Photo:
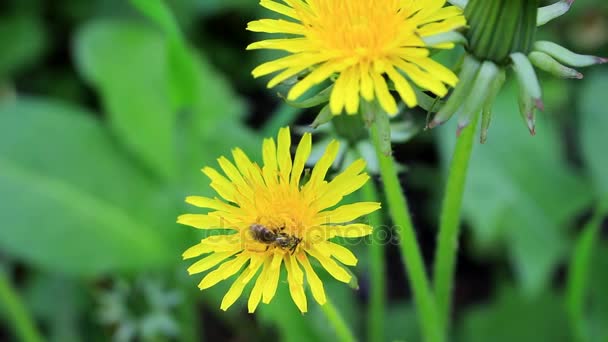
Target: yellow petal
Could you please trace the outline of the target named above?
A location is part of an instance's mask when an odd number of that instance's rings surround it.
[[[451,70],[429,58],[417,58],[409,61],[417,65],[425,70],[430,74],[437,78],[443,82],[453,87],[458,83],[458,77]]]
[[[329,169],[333,163],[336,157],[339,150],[339,142],[336,140],[332,140],[327,147],[322,157],[318,161],[312,171],[310,181],[304,186],[312,191],[318,188],[323,181]]]
[[[347,77],[347,81],[346,88],[344,93],[345,97],[345,109],[348,114],[356,114],[358,110],[359,106],[359,83],[360,75],[361,74],[357,73],[358,68],[353,67],[343,72]]]
[[[199,196],[187,196],[185,202],[201,208],[206,208],[225,211],[232,211],[238,208],[224,202],[216,198],[211,198]]]
[[[228,261],[224,263],[219,267],[215,270],[206,275],[201,281],[197,287],[202,290],[213,286],[219,282],[228,278],[233,275],[240,270],[243,265],[250,259],[250,255],[247,253],[240,253],[235,259]]]
[[[269,187],[277,183],[277,178],[276,178],[278,171],[277,167],[276,148],[275,144],[274,139],[270,138],[265,138],[263,144],[263,160],[264,164],[263,171],[264,180]]]
[[[304,253],[300,253],[298,256],[299,261],[305,269],[307,281],[310,286],[313,296],[317,302],[321,305],[325,304],[327,300],[323,284],[321,280],[311,266],[309,261],[307,257]]]
[[[227,220],[218,215],[204,214],[183,214],[178,217],[177,223],[187,225],[195,228],[204,229],[215,229],[219,228],[226,229],[237,229],[230,226]]]
[[[294,302],[302,313],[307,312],[307,301],[303,286],[303,273],[299,266],[297,262],[294,257],[290,255],[285,258],[285,262],[288,275],[288,283],[291,296]]]
[[[341,113],[345,105],[346,101],[347,93],[348,79],[345,73],[341,73],[336,81],[335,80],[334,86],[331,92],[330,99],[330,109],[332,113],[336,115]]]
[[[262,297],[262,293],[265,287],[269,272],[270,269],[271,259],[266,259],[264,262],[264,266],[262,272],[258,277],[253,288],[248,301],[248,312],[253,313],[257,307]]]
[[[320,226],[328,230],[328,237],[326,238],[331,238],[337,236],[349,238],[353,238],[366,236],[372,233],[373,227],[365,224],[351,224],[347,225],[342,225]]]
[[[247,48],[248,50],[261,49],[266,49],[281,50],[286,51],[292,53],[296,53],[309,50],[310,46],[308,39],[304,38],[289,38],[285,39],[269,39],[260,41],[250,44]]]
[[[193,264],[188,268],[188,272],[190,275],[202,272],[212,268],[221,262],[240,251],[238,249],[233,251],[228,252],[224,252],[214,253],[198,261]]]
[[[313,71],[291,88],[288,94],[288,100],[295,100],[313,86],[324,81],[335,73],[338,73],[345,68],[345,64],[339,62],[327,61],[331,57],[321,53],[315,54],[299,63],[297,64],[302,66],[306,65],[311,67],[316,64],[323,63],[314,67]],[[298,55],[305,55],[304,52]]]
[[[244,288],[256,274],[261,263],[257,262],[251,264],[235,281],[230,288],[226,294],[223,298],[220,308],[225,311],[240,297],[242,293]]]
[[[357,203],[349,204],[341,206],[333,210],[322,212],[317,214],[312,223],[314,225],[348,222],[374,211],[380,209],[380,203],[374,202],[359,202]]]
[[[186,251],[182,253],[182,257],[184,260],[187,259],[199,256],[203,254],[209,253],[213,251],[212,247],[208,245],[202,244],[198,244],[193,246],[187,249]]]
[[[387,86],[386,82],[379,72],[371,71],[371,76],[374,86],[374,88],[378,101],[385,112],[390,115],[396,115],[398,110],[396,103],[393,97],[390,93]]]
[[[361,69],[360,74],[361,72],[360,79],[360,86],[361,94],[366,101],[371,102],[374,97],[374,92],[373,81],[370,75],[369,64],[364,62],[360,67]]]
[[[216,235],[212,236],[202,239],[200,243],[191,247],[182,254],[183,259],[187,259],[199,256],[206,253],[215,252],[225,252],[234,250],[241,243],[241,239],[239,234],[232,234],[230,235]]]
[[[425,71],[423,71],[417,66],[411,63],[407,63],[401,59],[395,58],[393,61],[396,67],[404,71],[412,81],[422,88],[431,91],[437,95],[442,97],[447,94],[447,88],[439,80],[434,78],[433,75]]]
[[[202,171],[211,181],[210,186],[222,197],[226,200],[232,202],[236,203],[237,201],[235,195],[235,188],[233,184],[227,179],[214,169],[209,167],[202,168]]]
[[[291,170],[292,166],[292,162],[290,150],[291,144],[291,139],[290,132],[288,127],[284,127],[279,130],[278,139],[277,156],[280,173],[281,181],[283,183],[288,183]]]
[[[336,244],[330,241],[328,241],[317,245],[318,249],[322,248],[326,248],[330,254],[343,264],[350,266],[356,266],[358,261],[354,254],[348,249],[338,244]]]
[[[305,65],[304,66],[300,65],[299,66],[285,69],[280,73],[276,75],[268,82],[267,86],[268,88],[272,88],[277,85],[296,75],[309,67]]]
[[[249,22],[247,26],[247,30],[255,32],[277,33],[281,33],[301,35],[306,35],[306,29],[300,24],[295,23],[291,22],[281,19],[262,19],[255,21]]]
[[[245,181],[236,166],[233,165],[227,158],[223,157],[218,158],[218,162],[223,171],[224,171],[232,183],[235,190],[235,193],[248,200],[252,199],[254,195],[253,190]]]
[[[300,141],[297,148],[294,160],[290,183],[297,187],[299,184],[300,178],[311,151],[311,134],[307,132],[303,136]]]
[[[283,259],[283,255],[279,252],[273,255],[272,261],[266,281],[263,292],[263,297],[262,299],[263,303],[267,304],[271,301],[274,296],[276,292],[277,287],[280,274],[280,266]]]
[[[390,79],[394,82],[395,88],[404,102],[410,107],[415,107],[417,104],[417,99],[415,94],[408,81],[398,72],[394,69],[392,65],[389,65],[385,70]]]
[[[354,162],[345,170],[331,181],[326,188],[326,191],[320,194],[318,200],[314,202],[315,207],[320,210],[330,207],[338,203],[345,196],[355,191],[364,185],[370,177],[366,174],[358,174],[363,171],[366,163],[362,158]]]
[[[260,3],[261,6],[278,13],[289,17],[294,19],[298,19],[296,11],[292,8],[274,1],[268,0],[261,0]]]
[[[334,261],[334,260],[313,248],[306,250],[309,254],[319,261],[319,262],[327,271],[331,275],[336,279],[345,283],[349,283],[351,279],[351,275]]]
[[[241,173],[244,177],[247,181],[247,179],[257,186],[261,186],[264,184],[262,176],[260,169],[257,165],[250,161],[246,154],[239,148],[234,148],[232,152],[235,162]]]

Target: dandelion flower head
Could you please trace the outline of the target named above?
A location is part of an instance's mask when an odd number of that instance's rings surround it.
[[[239,298],[247,285],[255,278],[248,300],[248,310],[253,313],[260,302],[269,303],[275,294],[278,285],[282,266],[286,269],[290,294],[300,311],[307,312],[307,301],[305,291],[305,280],[319,305],[327,302],[323,284],[312,265],[317,263],[336,279],[348,283],[352,276],[341,264],[352,266],[356,265],[357,259],[350,250],[329,240],[335,236],[348,237],[361,237],[371,233],[372,227],[365,224],[351,223],[358,218],[380,208],[380,203],[367,202],[339,205],[343,197],[361,188],[370,177],[364,172],[365,164],[363,160],[356,161],[329,182],[324,179],[337,155],[339,147],[337,141],[331,142],[310,173],[310,177],[305,183],[301,180],[305,165],[311,151],[311,135],[306,133],[298,144],[293,161],[290,152],[291,142],[289,128],[282,128],[279,133],[277,143],[271,137],[263,141],[263,167],[259,166],[250,160],[241,149],[233,149],[234,164],[223,156],[217,160],[224,174],[206,166],[202,171],[211,181],[210,185],[221,198],[211,198],[196,196],[187,197],[186,202],[198,207],[210,209],[206,214],[186,214],[178,217],[178,223],[201,229],[223,229],[221,234],[209,236],[183,253],[184,260],[205,255],[189,267],[188,272],[194,274],[214,269],[203,278],[199,285],[199,289],[206,289],[240,272],[221,302],[221,309],[226,310]]]
[[[396,114],[398,110],[396,101],[391,94],[385,75],[391,81],[402,100],[410,107],[417,105],[416,95],[410,82],[439,96],[447,95],[447,86],[454,86],[458,79],[453,72],[431,59],[424,38],[446,33],[465,25],[465,19],[461,10],[453,6],[444,7],[446,0],[283,0],[284,4],[270,0],[261,0],[260,5],[281,15],[286,19],[263,19],[248,23],[248,30],[285,35],[281,38],[264,40],[250,44],[247,49],[270,49],[287,51],[287,56],[262,64],[253,70],[254,78],[278,72],[268,83],[269,88],[304,72],[310,72],[291,88],[287,96],[288,100],[295,100],[312,87],[330,78],[336,78],[329,102],[332,113],[339,114],[345,109],[348,114],[356,114],[361,97],[367,101],[376,99],[387,113]],[[444,43],[431,47],[440,48],[452,48],[453,43]]]

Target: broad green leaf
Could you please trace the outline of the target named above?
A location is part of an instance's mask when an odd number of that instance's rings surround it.
[[[163,267],[179,258],[173,250],[178,233],[167,234],[167,229],[173,229],[173,209],[155,189],[154,184],[143,170],[133,165],[100,123],[88,112],[62,104],[43,100],[21,99],[0,108],[0,191],[2,198],[0,205],[0,217],[3,226],[0,230],[0,247],[12,256],[49,270],[84,275],[92,275],[113,270],[128,270]]]
[[[537,297],[533,298],[526,296],[514,289],[507,288],[501,290],[492,303],[477,306],[460,315],[462,323],[457,331],[457,341],[464,342],[511,342],[515,341],[522,342],[535,342],[539,341],[566,342],[572,341],[569,331],[566,316],[561,298],[549,291]]]
[[[492,123],[486,145],[476,144],[471,158],[463,205],[464,218],[471,223],[476,242],[485,250],[500,244],[505,246],[519,282],[528,294],[537,294],[546,286],[556,266],[565,256],[567,243],[566,226],[591,201],[589,188],[579,175],[565,161],[562,142],[554,123],[544,114],[539,116],[536,136],[530,136],[518,113],[516,91],[511,83],[500,95],[495,103]],[[442,128],[442,150],[446,161],[450,154],[454,144],[454,127]]]
[[[162,0],[131,0],[132,5],[157,25],[163,31],[167,38],[167,46],[169,67],[168,80],[173,100],[177,107],[191,115],[190,120],[200,131],[201,136],[217,134],[216,125],[221,121],[240,118],[244,112],[244,107],[242,101],[231,88],[227,80],[214,69],[203,55],[198,55],[190,47],[181,32],[174,16]]]
[[[170,95],[166,43],[162,34],[147,26],[130,22],[106,20],[98,20],[85,25],[77,34],[75,48],[75,56],[81,73],[99,92],[115,133],[149,168],[165,179],[172,178],[175,172],[176,162],[173,154],[175,134],[176,108],[172,106]]]
[[[14,16],[3,16],[0,20],[0,46],[2,46],[2,53],[0,53],[0,80],[10,76],[21,68],[28,66],[36,61],[43,53],[47,43],[43,25],[37,17],[25,15],[16,15]]]
[[[200,185],[207,188],[207,179],[200,174],[199,169],[203,166],[217,166],[215,159],[221,155],[229,155],[232,148],[239,147],[248,153],[253,160],[260,156],[261,141],[254,133],[240,122],[244,109],[242,101],[232,89],[226,79],[214,69],[203,56],[197,56],[185,40],[172,13],[162,0],[131,0],[132,5],[157,25],[167,37],[168,69],[168,81],[174,105],[184,113],[185,120],[178,123],[178,156],[185,171],[179,177],[189,185]]]
[[[580,121],[580,146],[582,150],[582,154],[589,173],[594,183],[596,192],[598,196],[608,199],[608,161],[606,148],[608,145],[607,135],[608,129],[608,116],[606,112],[606,108],[608,104],[606,97],[606,89],[608,89],[608,71],[604,70],[599,70],[585,79],[580,91],[579,103]]]
[[[163,31],[167,34],[171,40],[176,40],[181,41],[183,38],[178,24],[163,0],[131,0],[132,5],[160,26]]]

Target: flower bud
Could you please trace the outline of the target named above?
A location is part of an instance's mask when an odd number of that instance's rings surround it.
[[[509,55],[516,52],[527,54],[531,49],[536,31],[536,25],[538,0],[511,0],[507,1],[491,0],[470,0],[465,9],[465,16],[468,21],[470,28],[467,34],[469,44],[468,51],[479,60],[489,60],[499,64],[507,64]]]

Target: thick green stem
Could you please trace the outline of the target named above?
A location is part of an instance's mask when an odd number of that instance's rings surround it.
[[[439,232],[434,263],[434,272],[433,276],[436,301],[439,315],[447,330],[449,326],[449,320],[455,269],[455,260],[457,255],[460,217],[463,196],[468,166],[479,115],[475,114],[471,125],[465,128],[458,139],[448,173],[448,178],[440,216]]]
[[[420,324],[424,340],[433,342],[445,340],[444,332],[439,322],[435,305],[430,288],[421,252],[419,247],[407,204],[397,174],[396,166],[392,157],[383,153],[382,142],[377,130],[377,122],[371,126],[372,139],[379,162],[380,170],[387,199],[389,212],[394,224],[406,272],[410,281]],[[384,113],[380,112],[376,114],[376,120],[388,119],[384,117]]]
[[[4,311],[5,315],[5,319],[12,321],[11,325],[18,340],[26,342],[33,342],[44,341],[37,330],[35,324],[30,316],[21,299],[10,283],[4,271],[0,270],[0,310]]]
[[[608,213],[608,198],[598,205],[591,220],[585,226],[578,238],[570,261],[566,289],[566,305],[572,330],[577,341],[588,341],[589,337],[586,333],[585,327],[584,306],[588,287],[588,283],[593,251],[597,241],[601,224],[603,219]]]
[[[385,256],[383,243],[378,234],[382,228],[382,215],[378,210],[368,215],[369,223],[374,229],[371,240],[370,247],[370,284],[371,292],[368,316],[368,341],[384,341],[384,326],[386,305],[385,290]],[[371,179],[363,188],[363,200],[367,202],[379,202],[379,198],[377,188]]]
[[[339,341],[346,342],[354,342],[355,340],[354,336],[341,315],[335,307],[328,297],[325,304],[321,306],[322,309],[326,316],[328,321],[333,327],[335,331]]]

